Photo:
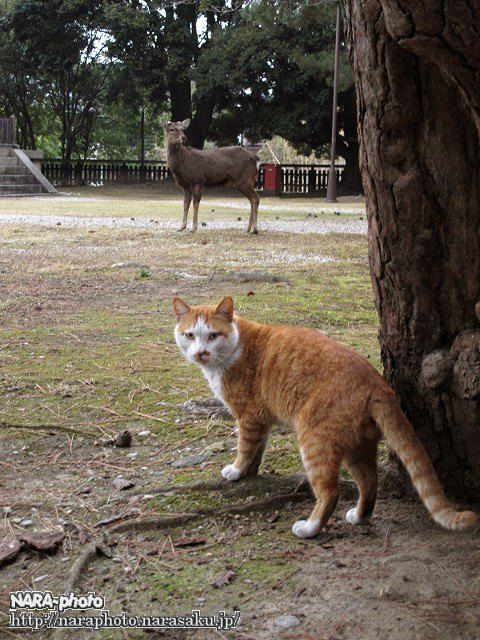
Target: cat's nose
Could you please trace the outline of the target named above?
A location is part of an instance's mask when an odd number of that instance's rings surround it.
[[[210,352],[206,350],[195,353],[195,359],[199,362],[201,362],[208,358],[208,357],[210,354]]]

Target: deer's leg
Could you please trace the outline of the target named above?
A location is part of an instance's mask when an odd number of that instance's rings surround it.
[[[192,232],[196,232],[198,225],[198,210],[202,195],[203,189],[202,185],[195,185],[193,189],[193,221]]]
[[[251,215],[252,219],[252,233],[257,234],[258,232],[257,224],[258,218],[258,211],[259,203],[260,199],[257,193],[253,190],[251,203],[252,209]]]
[[[258,209],[260,199],[258,195],[254,189],[252,185],[243,191],[246,196],[250,202],[251,206],[250,215],[248,224],[247,229],[247,233],[251,231],[255,234],[258,233],[257,227]]]
[[[184,209],[182,225],[178,230],[178,231],[182,231],[186,228],[187,224],[188,216],[189,209],[192,198],[192,191],[188,188],[184,188]]]

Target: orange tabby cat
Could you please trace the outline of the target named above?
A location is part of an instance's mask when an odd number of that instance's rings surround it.
[[[200,366],[214,394],[230,409],[238,423],[238,445],[236,461],[222,469],[222,476],[231,481],[257,473],[272,423],[295,425],[304,465],[317,501],[309,520],[300,520],[293,525],[293,533],[302,538],[315,536],[326,524],[336,505],[339,494],[339,471],[342,460],[358,486],[359,498],[356,507],[347,511],[346,518],[352,524],[365,523],[373,513],[377,489],[377,446],[382,434],[404,464],[422,500],[436,522],[448,529],[465,530],[477,522],[476,514],[468,511],[457,512],[445,496],[429,458],[407,419],[402,412],[393,392],[380,375],[365,359],[347,347],[314,330],[291,327],[259,324],[234,315],[232,298],[227,297],[216,307],[190,307],[178,297],[172,301],[176,315],[175,340],[188,360]]]

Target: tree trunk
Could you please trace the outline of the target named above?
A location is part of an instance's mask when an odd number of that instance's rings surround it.
[[[191,117],[192,110],[191,99],[191,84],[190,80],[187,76],[185,79],[171,79],[169,82],[169,90],[171,109],[172,121],[181,121]]]
[[[187,139],[189,145],[202,150],[209,131],[215,105],[215,96],[209,95],[201,98],[196,106],[195,114],[192,118],[192,110],[191,89],[190,80],[186,81],[181,81],[177,80],[169,82],[169,90],[171,106],[172,121],[180,121],[188,118],[192,119],[191,124],[185,132]]]
[[[359,164],[359,148],[358,139],[352,138],[348,138],[348,145],[343,137],[337,137],[337,154],[345,160],[345,166],[339,188],[340,195],[357,195],[363,193],[363,189]]]
[[[445,2],[409,0],[342,0],[356,83],[361,172],[366,195],[369,226],[369,255],[375,300],[380,319],[380,343],[386,378],[398,393],[405,410],[426,447],[445,486],[457,496],[478,496],[480,483],[480,305],[474,308],[480,297],[480,5],[463,0]]]
[[[203,149],[211,124],[215,105],[215,97],[211,94],[200,99],[197,104],[194,117],[190,126],[186,133],[190,144],[194,147],[201,149]]]

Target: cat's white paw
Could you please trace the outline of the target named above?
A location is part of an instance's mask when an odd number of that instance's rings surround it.
[[[356,508],[351,508],[346,514],[346,519],[349,523],[354,524],[365,524],[370,520],[367,518],[363,519],[358,517],[357,515]]]
[[[223,468],[221,472],[222,477],[230,481],[235,481],[239,479],[241,475],[241,474],[240,470],[236,468],[233,464],[230,464]]]
[[[306,538],[315,536],[319,532],[320,526],[320,522],[319,518],[314,520],[300,520],[294,523],[292,530],[294,534],[298,537],[302,538]]]

